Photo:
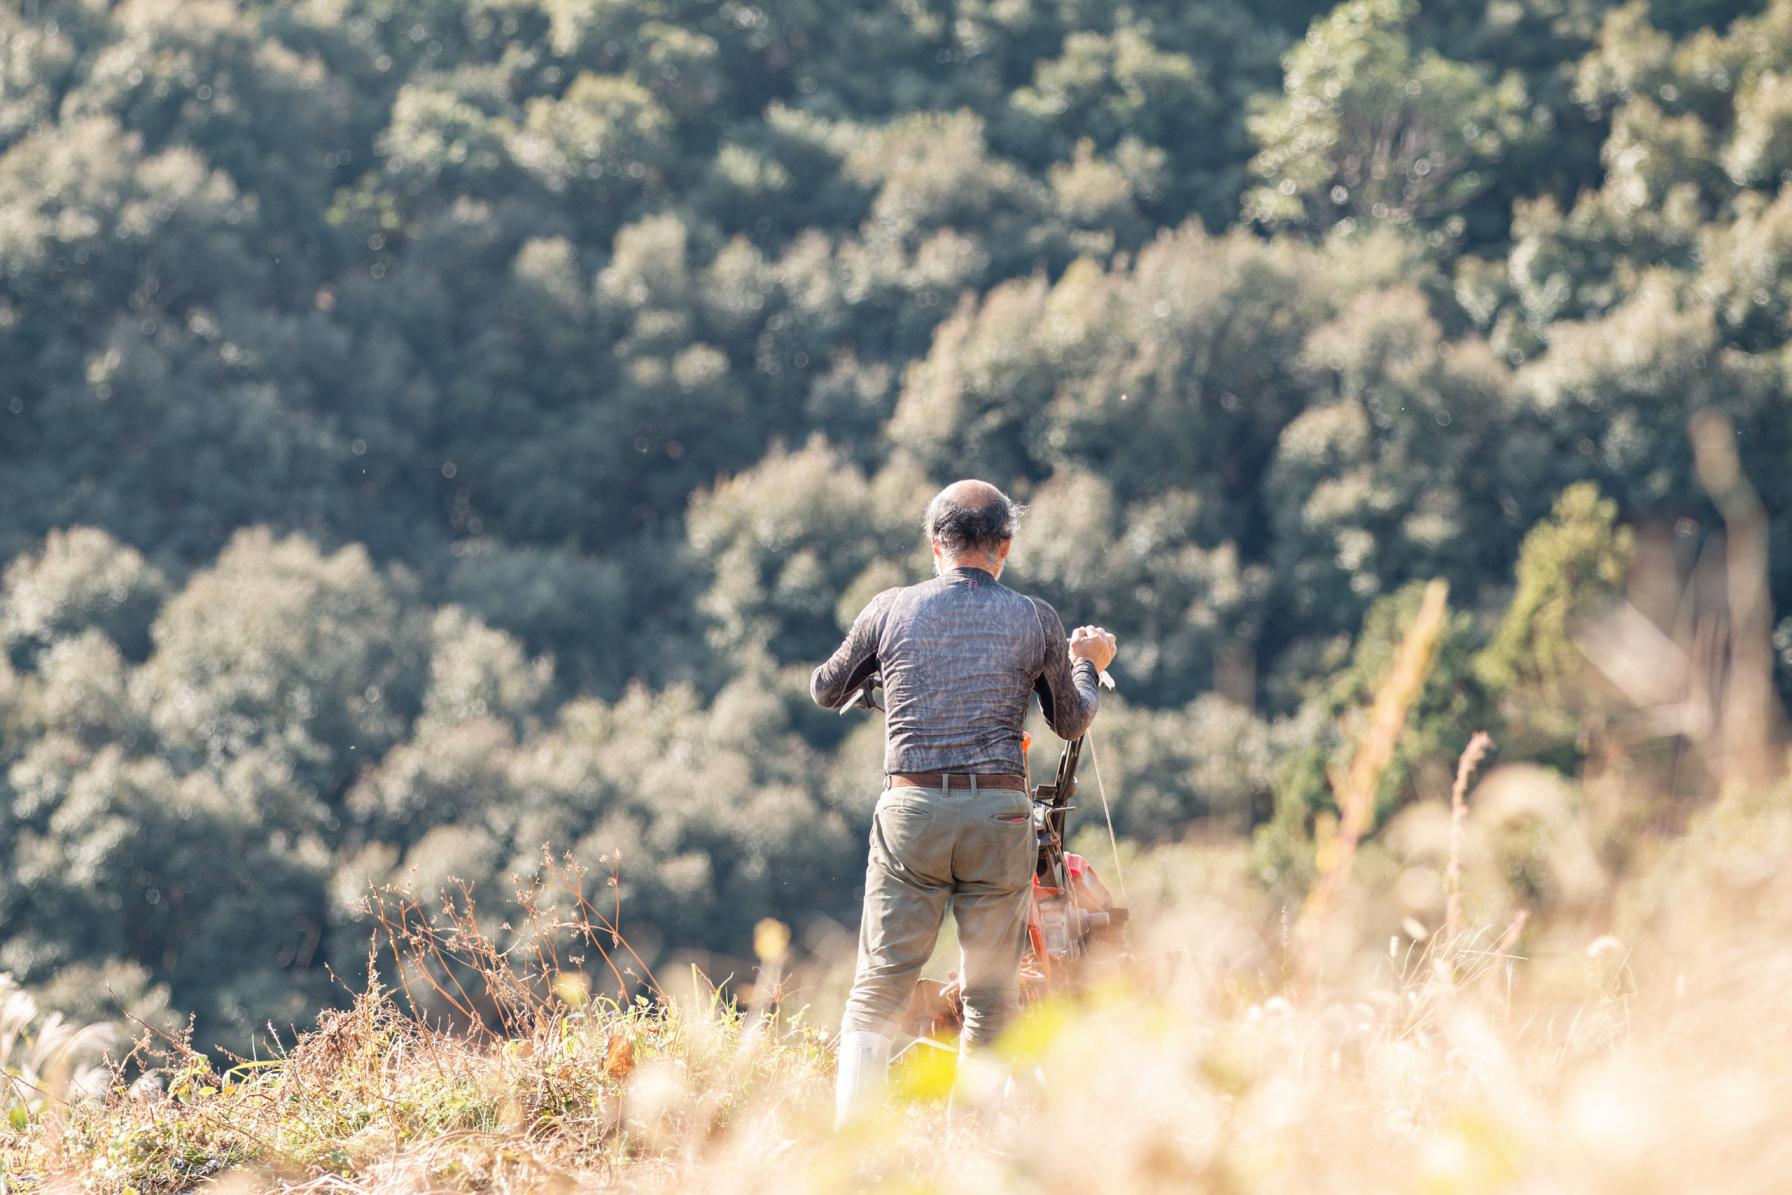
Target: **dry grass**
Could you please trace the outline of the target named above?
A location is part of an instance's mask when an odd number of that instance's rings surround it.
[[[495,1040],[437,1024],[407,1007],[400,986],[378,985],[275,1058],[225,1071],[165,1040],[160,1046],[161,1093],[82,1102],[29,1122],[0,1145],[9,1190],[176,1191],[223,1179],[227,1189],[384,1192],[433,1190],[1026,1191],[1779,1191],[1792,1171],[1792,1047],[1783,998],[1792,977],[1792,904],[1761,852],[1792,851],[1792,801],[1781,791],[1720,805],[1615,895],[1640,936],[1632,944],[1533,931],[1522,950],[1497,926],[1359,951],[1349,981],[1295,1002],[1285,997],[1281,916],[1250,895],[1239,851],[1184,846],[1144,856],[1134,865],[1146,967],[1080,997],[1036,1007],[1003,1050],[1017,1082],[1006,1097],[980,1072],[967,1074],[948,1109],[949,1073],[934,1050],[912,1057],[898,1077],[902,1098],[887,1120],[836,1138],[828,1129],[831,1066],[824,1035],[787,1011],[741,1008],[707,987],[625,1005],[532,975],[532,1011]],[[490,960],[536,956],[516,945]]]
[[[1359,842],[1370,826],[1376,791],[1430,671],[1447,615],[1448,586],[1436,579],[1425,587],[1419,610],[1409,626],[1380,684],[1348,770],[1330,777],[1340,815],[1334,832],[1320,834],[1315,882],[1303,908],[1297,929],[1303,941],[1296,957],[1306,982],[1314,980],[1325,955],[1319,944],[1340,891],[1349,878]]]

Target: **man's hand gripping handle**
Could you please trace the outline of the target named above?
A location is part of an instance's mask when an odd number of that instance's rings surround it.
[[[1117,639],[1102,627],[1085,625],[1077,627],[1069,638],[1069,654],[1072,660],[1086,659],[1096,666],[1101,684],[1111,690],[1115,684],[1107,670],[1117,652]]]

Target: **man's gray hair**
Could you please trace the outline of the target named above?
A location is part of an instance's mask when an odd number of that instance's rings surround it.
[[[962,487],[955,484],[943,490],[930,501],[923,516],[923,531],[929,538],[938,540],[943,550],[949,553],[978,552],[991,556],[1005,543],[1011,541],[1025,510],[993,486],[987,486],[980,498],[966,498],[954,493]]]

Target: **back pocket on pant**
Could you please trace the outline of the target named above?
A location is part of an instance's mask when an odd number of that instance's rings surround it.
[[[873,851],[882,853],[887,860],[914,870],[928,870],[929,846],[935,834],[933,810],[906,802],[880,802],[874,811],[871,836]]]
[[[1010,805],[997,812],[986,814],[980,822],[973,822],[958,849],[959,875],[964,879],[1003,888],[1026,885],[1033,872],[1037,855],[1037,836],[1032,827],[1031,806],[1030,802],[1018,806]]]
[[[1032,812],[1032,801],[1022,798],[1018,806],[1012,804],[1001,811],[990,815],[989,820],[1002,824],[1023,824],[1031,822]]]

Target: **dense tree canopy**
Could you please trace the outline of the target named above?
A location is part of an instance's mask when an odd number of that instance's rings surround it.
[[[1623,589],[1633,524],[1692,549],[1714,529],[1684,430],[1696,410],[1725,411],[1771,515],[1774,596],[1792,604],[1787,372],[1792,296],[1792,0],[1174,3],[533,0],[27,0],[0,8],[0,750],[0,968],[41,989],[98,974],[199,1010],[207,1039],[240,1044],[269,1018],[300,1018],[366,951],[365,886],[464,878],[497,899],[551,847],[618,876],[639,948],[743,951],[758,917],[851,917],[877,729],[808,708],[803,675],[872,593],[926,573],[917,516],[938,484],[983,475],[1031,505],[1007,578],[1120,635],[1120,692],[1098,726],[1128,836],[1170,836],[1197,822],[1258,838],[1266,877],[1288,878],[1341,752],[1426,578],[1448,579],[1455,613],[1383,803],[1425,792],[1476,726],[1514,727],[1508,750],[1565,767],[1580,753],[1569,624]]]

